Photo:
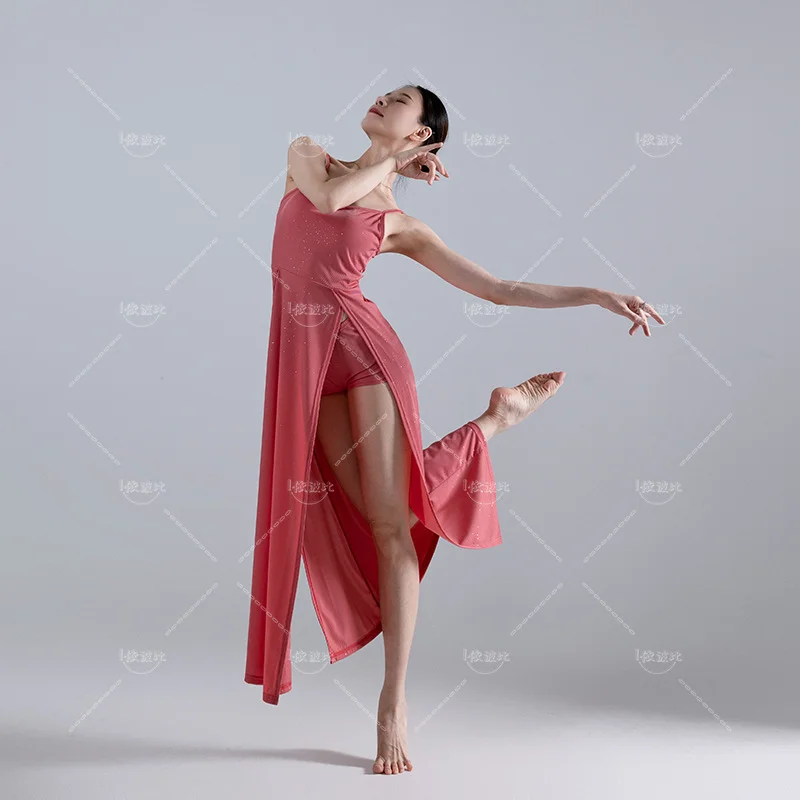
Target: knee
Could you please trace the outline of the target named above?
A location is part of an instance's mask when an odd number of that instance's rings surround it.
[[[398,515],[390,519],[384,518],[372,518],[368,520],[377,549],[388,550],[406,545],[411,542],[408,520],[404,520]]]

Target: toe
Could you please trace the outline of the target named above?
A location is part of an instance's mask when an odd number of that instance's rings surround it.
[[[375,761],[373,765],[373,772],[380,773],[384,772],[384,760],[382,757],[378,757]]]

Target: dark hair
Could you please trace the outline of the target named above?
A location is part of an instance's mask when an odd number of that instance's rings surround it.
[[[429,127],[432,131],[431,136],[421,144],[446,141],[449,129],[449,118],[444,104],[436,94],[424,87],[410,83],[405,85],[414,87],[420,92],[422,100],[422,111],[418,122],[422,125]],[[437,153],[440,148],[436,148],[428,152]],[[427,171],[427,167],[423,167],[423,171]]]
[[[432,132],[429,142],[445,142],[448,134],[449,126],[449,119],[445,106],[438,96],[423,86],[416,85],[415,87],[420,93],[422,97],[423,110],[419,122],[423,125],[430,127]],[[430,152],[438,153],[438,148]]]

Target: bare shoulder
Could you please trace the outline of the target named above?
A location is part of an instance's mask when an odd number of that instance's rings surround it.
[[[306,135],[297,137],[289,143],[287,154],[287,168],[284,195],[297,188],[297,184],[292,175],[293,166],[301,161],[305,164],[309,161],[321,162],[323,171],[325,170],[326,150],[312,138]]]
[[[324,156],[325,151],[323,147],[312,138],[306,135],[297,137],[290,142],[288,149],[289,162],[293,161],[293,156],[298,156],[302,158],[311,158],[317,156]]]
[[[423,248],[441,240],[427,224],[417,218],[404,213],[385,214],[385,230],[386,238],[382,252],[390,252],[402,254],[415,259]]]

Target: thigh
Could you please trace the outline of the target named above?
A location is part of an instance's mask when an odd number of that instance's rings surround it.
[[[407,529],[409,522],[409,509],[408,504],[411,458],[410,447],[394,396],[388,382],[351,388],[347,394],[349,405],[352,430],[361,479],[361,491],[365,510],[364,515],[372,528],[373,534],[383,531],[394,533]]]
[[[334,472],[345,493],[361,514],[365,517],[365,512],[360,483],[359,468],[357,458],[353,448],[353,438],[347,392],[334,393],[321,397],[317,434],[326,459]]]

